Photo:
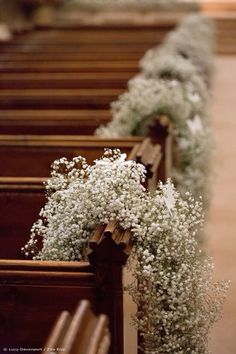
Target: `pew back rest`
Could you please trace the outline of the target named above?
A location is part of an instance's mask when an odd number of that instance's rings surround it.
[[[34,136],[2,135],[0,138],[0,165],[5,167],[1,169],[0,176],[5,177],[49,177],[51,163],[55,160],[62,157],[66,157],[70,159],[77,156],[84,156],[89,164],[92,164],[94,160],[102,156],[104,152],[104,148],[119,148],[120,150],[128,155],[137,143],[141,143],[142,139],[141,137],[133,137],[121,139],[102,139],[91,136]]]
[[[131,234],[129,230],[124,231],[116,222],[95,230],[96,238],[92,237],[93,241],[93,248],[88,255],[90,263],[84,262],[27,261],[7,260],[0,260],[0,339],[0,344],[6,346],[41,348],[43,345],[52,325],[60,312],[67,308],[69,312],[73,311],[79,299],[86,299],[91,302],[93,310],[98,314],[105,313],[108,317],[112,340],[109,354],[123,354],[123,296],[122,267],[127,261],[131,248]],[[96,339],[89,344],[93,349],[99,341],[100,335],[104,328],[105,321],[102,317],[97,324],[92,326],[96,331]],[[76,335],[71,337],[72,333],[77,333],[78,328],[67,337],[69,343],[76,342]],[[103,345],[107,348],[107,338]]]

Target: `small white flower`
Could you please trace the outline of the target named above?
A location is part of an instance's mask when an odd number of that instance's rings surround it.
[[[188,93],[188,98],[191,102],[196,103],[198,103],[200,100],[201,99],[199,94],[197,93]]]
[[[166,186],[166,188],[164,190],[164,200],[167,207],[170,212],[171,210],[175,205],[175,204],[174,187],[170,180],[168,180]]]
[[[203,131],[203,125],[201,119],[199,115],[195,115],[193,119],[191,120],[187,120],[187,124],[189,128],[189,129],[193,135],[195,135],[199,133],[202,133]]]

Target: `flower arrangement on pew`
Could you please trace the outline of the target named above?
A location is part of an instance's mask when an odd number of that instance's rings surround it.
[[[182,198],[169,179],[166,184],[160,184],[158,189],[153,193],[148,192],[142,185],[145,179],[145,168],[133,161],[125,161],[125,155],[116,150],[107,150],[102,158],[98,160],[90,167],[82,156],[69,161],[64,158],[54,162],[51,179],[47,182],[48,201],[40,213],[41,219],[33,225],[31,238],[25,248],[26,255],[32,254],[34,259],[76,261],[86,259],[89,237],[97,225],[117,220],[124,229],[130,229],[132,233],[134,268],[135,283],[129,285],[129,290],[138,306],[138,312],[135,318],[135,323],[143,338],[144,354],[173,353],[208,353],[207,338],[210,327],[217,320],[227,289],[227,282],[213,283],[211,278],[212,260],[199,261],[199,250],[194,236],[202,223],[201,201],[194,201],[193,197],[188,193]],[[43,248],[37,253],[37,236],[43,237]]]
[[[148,133],[148,125],[159,115],[167,115],[173,126],[173,132],[177,146],[178,163],[174,165],[172,175],[180,192],[184,194],[188,190],[196,197],[203,196],[204,211],[208,211],[210,196],[210,170],[211,152],[213,147],[208,108],[208,104],[210,96],[208,88],[211,81],[211,72],[210,68],[211,58],[211,45],[206,43],[201,45],[200,38],[204,35],[206,42],[212,43],[212,27],[207,21],[199,16],[190,16],[183,23],[180,29],[170,34],[163,46],[156,50],[149,50],[141,61],[142,73],[128,83],[128,91],[119,97],[117,101],[111,104],[113,120],[107,126],[98,128],[95,133],[100,136],[111,136],[144,135]],[[203,58],[206,47],[207,55]],[[193,40],[189,40],[194,32]]]
[[[129,82],[129,91],[121,96],[118,101],[112,103],[113,120],[105,127],[101,127],[95,132],[99,135],[113,137],[133,135],[143,135],[147,134],[149,125],[152,120],[159,115],[167,115],[173,124],[173,131],[176,141],[178,156],[178,163],[173,169],[172,174],[180,191],[184,194],[186,191],[190,191],[196,197],[203,196],[204,209],[207,209],[210,197],[208,193],[209,189],[209,178],[211,143],[211,139],[208,115],[206,111],[207,93],[197,75],[193,75],[191,81],[179,81],[175,79],[148,79],[142,76],[139,76]]]
[[[152,76],[157,76],[159,70],[166,66],[165,62],[171,59],[180,61],[178,67],[182,72],[187,61],[195,66],[195,69],[202,78],[209,88],[211,85],[213,70],[213,58],[214,36],[214,27],[212,21],[200,15],[190,15],[185,17],[178,28],[167,35],[161,47],[151,48],[140,61],[140,66],[145,75]],[[191,71],[188,71],[189,77],[191,77]],[[186,60],[184,61],[180,62],[181,58]],[[169,64],[169,68],[171,71],[171,64]]]

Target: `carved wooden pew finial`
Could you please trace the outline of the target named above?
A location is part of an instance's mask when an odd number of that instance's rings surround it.
[[[174,150],[174,146],[175,144],[172,133],[173,127],[168,116],[166,115],[159,115],[153,119],[149,125],[148,130],[148,134],[153,144],[160,143],[162,154],[163,154],[159,169],[160,175],[160,180],[165,181],[169,177],[170,177],[173,160]]]
[[[114,262],[119,263],[122,265],[125,265],[130,253],[131,247],[131,230],[125,230],[121,227],[117,221],[112,221],[107,225],[100,225],[96,228],[91,237],[89,242],[89,246],[92,251],[88,255],[89,260],[92,265],[98,262],[105,261],[109,260],[110,263]]]
[[[163,155],[162,148],[160,144],[155,142],[152,142],[151,138],[145,138],[141,144],[136,144],[131,152],[128,157],[128,160],[134,160],[138,163],[142,163],[146,168],[147,173],[146,176],[145,187],[150,191],[155,190],[157,186],[158,181],[164,179],[164,174],[162,170],[163,164]]]

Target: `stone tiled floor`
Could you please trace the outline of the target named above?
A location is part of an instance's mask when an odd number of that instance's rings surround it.
[[[213,127],[216,143],[215,166],[215,178],[213,186],[213,194],[214,192],[209,224],[209,246],[211,253],[215,260],[215,274],[217,278],[231,279],[231,285],[227,300],[225,304],[223,317],[215,326],[212,332],[212,337],[210,345],[213,354],[236,354],[236,57],[232,56],[221,56],[216,58],[216,70],[213,99]]]

